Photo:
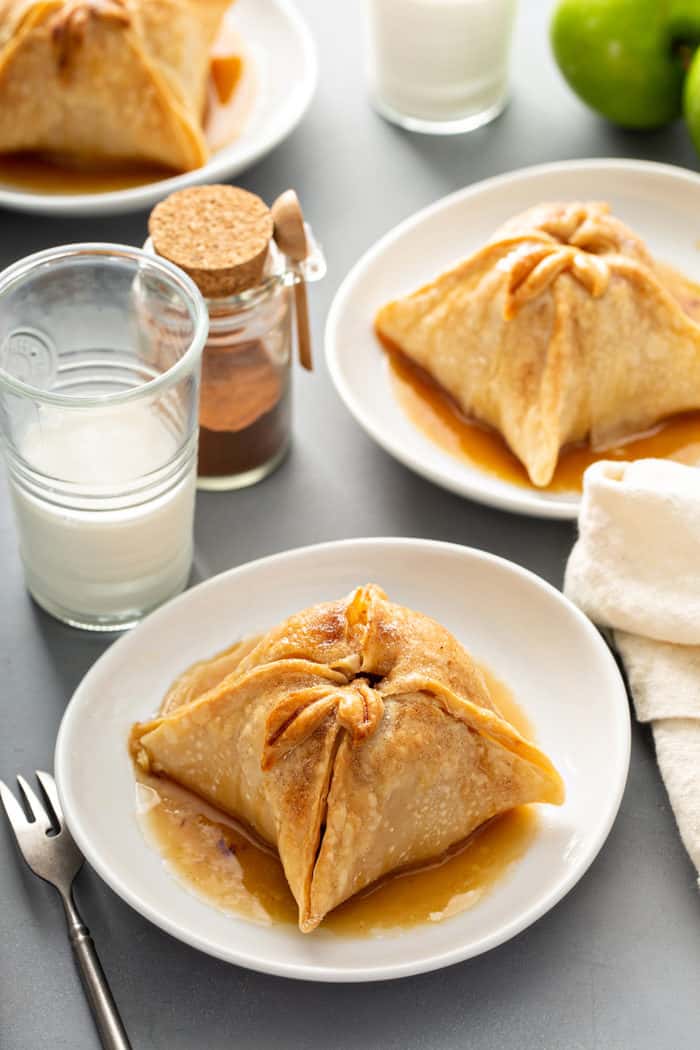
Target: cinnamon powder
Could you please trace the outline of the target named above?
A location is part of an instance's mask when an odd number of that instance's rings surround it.
[[[261,341],[254,340],[225,347],[208,347],[204,352],[200,404],[199,473],[203,476],[222,476],[244,472],[262,465],[275,456],[285,443],[290,424],[289,397],[279,369],[272,364]]]

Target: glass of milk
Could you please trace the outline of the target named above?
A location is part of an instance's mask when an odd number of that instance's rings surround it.
[[[503,109],[507,101],[509,54],[517,0],[365,0],[369,49],[368,72],[372,97],[376,109],[388,119],[410,130],[427,133],[448,134],[470,131],[494,119]]]
[[[0,274],[0,431],[28,589],[40,606],[70,625],[96,630],[122,629],[134,625],[149,611],[184,588],[191,569],[196,463],[198,390],[201,355],[208,329],[207,309],[194,283],[176,267],[139,249],[108,244],[84,244],[56,248],[25,258]]]

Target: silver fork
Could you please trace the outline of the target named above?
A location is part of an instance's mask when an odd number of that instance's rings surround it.
[[[51,817],[23,776],[17,775],[19,790],[33,819],[28,820],[21,806],[4,782],[0,779],[0,797],[16,838],[19,849],[31,871],[58,889],[64,909],[69,939],[77,961],[86,994],[105,1050],[131,1050],[131,1046],[99,960],[89,931],[80,918],[72,893],[73,882],[83,863],[83,857],[74,842],[65,824],[54,780],[48,773],[37,771],[36,776],[52,812]]]

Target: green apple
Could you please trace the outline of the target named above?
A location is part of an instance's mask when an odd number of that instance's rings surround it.
[[[700,0],[559,0],[551,24],[551,41],[555,57],[566,80],[583,101],[613,122],[628,128],[652,128],[668,123],[681,114],[685,72],[692,50],[700,39]]]
[[[686,121],[692,139],[697,151],[700,153],[700,50],[695,55],[690,65],[685,83],[683,104]]]

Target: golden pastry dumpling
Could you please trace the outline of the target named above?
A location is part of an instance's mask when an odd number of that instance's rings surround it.
[[[229,0],[0,0],[0,153],[28,151],[55,156],[73,163],[91,164],[107,161],[154,163],[182,171],[197,168],[209,157],[202,126],[210,67],[210,51]]]
[[[141,768],[168,777],[245,823],[277,848],[298,908],[301,931],[312,931],[330,910],[388,872],[434,859],[492,817],[522,803],[561,803],[564,791],[561,779],[547,757],[498,714],[479,669],[451,634],[432,619],[391,602],[377,586],[367,585],[344,599],[305,609],[262,637],[218,685],[188,703],[184,693],[166,697],[166,715],[133,727],[130,748]],[[235,651],[223,660],[239,659]]]
[[[700,408],[700,327],[683,307],[690,282],[669,268],[656,263],[641,240],[610,213],[607,203],[575,203],[542,204],[509,221],[492,239],[470,257],[414,293],[385,305],[376,316],[376,329],[381,339],[401,350],[449,392],[465,414],[498,430],[524,465],[534,485],[545,486],[551,481],[561,448],[587,439],[597,449],[644,430],[671,414]]]

